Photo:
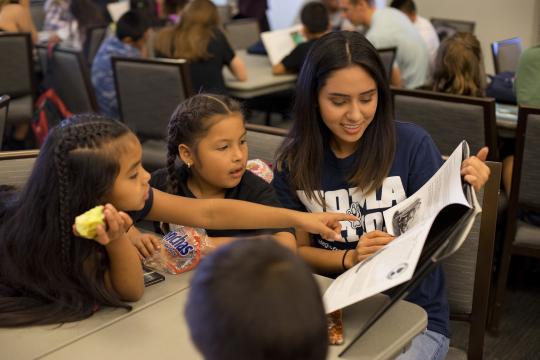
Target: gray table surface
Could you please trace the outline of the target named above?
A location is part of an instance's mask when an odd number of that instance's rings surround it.
[[[262,95],[266,95],[284,90],[291,89],[294,87],[297,76],[295,74],[273,75],[271,70],[272,66],[267,56],[261,55],[255,55],[249,54],[244,50],[238,50],[236,54],[245,61],[247,70],[247,81],[237,81],[226,67],[223,72],[226,84],[230,95],[243,99],[247,99]]]
[[[110,326],[115,323],[133,316],[138,313],[171,296],[188,288],[192,272],[178,275],[165,275],[165,281],[147,288],[141,300],[132,304],[133,309],[130,313],[123,309],[104,308],[89,318],[78,322],[68,323],[63,325],[39,326],[15,329],[0,329],[0,340],[1,358],[10,359],[34,359],[55,351]]]
[[[191,342],[183,312],[189,289],[184,288],[138,311],[134,312],[118,321],[114,321],[87,335],[48,354],[43,359],[110,359],[150,359],[158,357],[162,359],[176,359],[197,360],[202,358]],[[346,355],[339,359],[391,359],[407,346],[415,335],[424,330],[427,324],[427,316],[424,310],[416,305],[401,300],[371,328],[365,335],[360,338]],[[365,301],[356,304],[344,310],[344,320],[346,345],[355,334],[355,330],[387,299],[384,295],[378,295]],[[328,359],[338,359],[337,355],[346,346],[330,346]],[[332,280],[318,279],[323,285]],[[155,288],[160,288],[158,283]]]

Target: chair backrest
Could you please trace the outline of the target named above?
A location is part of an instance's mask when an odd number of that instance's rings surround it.
[[[436,31],[438,35],[441,42],[446,38],[451,36],[458,32],[474,33],[475,26],[475,22],[471,21],[458,20],[435,18],[431,18],[430,20]]]
[[[522,51],[522,42],[520,37],[516,37],[510,39],[499,41],[493,42],[491,45],[493,60],[495,71],[497,73],[508,71],[515,72],[517,69]]]
[[[395,47],[391,47],[389,48],[385,48],[377,49],[377,51],[383,63],[384,67],[386,71],[387,78],[390,82],[390,80],[392,76],[392,70],[396,55],[397,48]]]
[[[514,164],[512,178],[512,186],[509,201],[509,208],[517,201],[520,207],[540,212],[540,108],[524,107],[520,106],[518,112],[518,124],[516,132],[516,146]]]
[[[396,120],[416,123],[425,129],[431,136],[443,155],[449,155],[462,140],[467,140],[474,155],[482,146],[489,146],[489,160],[498,160],[496,117],[495,113],[495,101],[491,98],[482,98],[454,95],[429,91],[398,89],[392,88],[392,95]]]
[[[32,20],[35,26],[37,31],[41,31],[43,28],[45,17],[44,5],[45,1],[32,1],[30,5],[30,11]]]
[[[93,87],[90,80],[89,70],[81,52],[71,49],[56,47],[52,54],[52,59],[48,59],[47,52],[47,47],[43,45],[38,45],[37,48],[42,68],[46,77],[50,70],[51,82],[50,86],[52,86],[69,111],[73,113],[94,112],[98,111],[98,108]]]
[[[22,151],[12,151],[0,152],[0,184],[5,185],[10,185],[20,187],[25,184],[32,170],[35,160],[39,154],[39,150],[26,150]]]
[[[246,124],[248,146],[250,159],[260,159],[270,164],[272,164],[275,158],[275,154],[281,145],[287,133],[286,129],[271,127],[262,125],[250,124]]]
[[[260,40],[260,34],[259,27],[258,23],[256,19],[246,18],[248,19],[242,19],[234,20],[225,24],[225,33],[233,49],[237,50],[242,49],[246,49]]]
[[[4,136],[4,131],[7,120],[8,114],[8,110],[10,97],[7,95],[1,95],[0,98],[0,151],[2,148],[2,144]]]
[[[447,281],[448,297],[452,319],[470,322],[468,349],[468,359],[482,359],[484,339],[488,310],[489,295],[493,263],[493,258],[497,217],[497,210],[502,164],[497,162],[486,162],[491,171],[490,178],[478,195],[478,200],[482,207],[482,213],[477,218],[469,235],[459,250],[454,254],[443,261]]]
[[[192,93],[187,61],[183,60],[157,59],[151,60],[113,57],[113,70],[119,107],[120,117],[142,140],[149,139],[164,139],[168,123],[171,115],[180,102],[189,97]]]
[[[29,95],[33,96],[35,87],[34,76],[34,68],[32,53],[32,41],[29,33],[0,33],[0,94],[8,94],[13,100],[19,97]]]
[[[86,31],[86,36],[84,46],[84,53],[86,57],[88,64],[92,63],[94,58],[98,51],[101,44],[105,38],[107,33],[108,25],[100,25],[98,26],[90,26]]]

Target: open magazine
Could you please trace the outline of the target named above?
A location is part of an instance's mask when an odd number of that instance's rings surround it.
[[[396,236],[394,240],[372,256],[354,266],[334,280],[323,296],[326,313],[343,308],[412,279],[419,262],[432,264],[454,253],[461,245],[470,231],[476,216],[481,210],[474,191],[470,185],[462,181],[460,171],[462,161],[469,156],[469,148],[467,143],[463,141],[430,180],[414,194],[395,206],[383,212],[387,232]],[[418,269],[423,272],[427,267],[423,266]]]
[[[271,31],[261,33],[261,38],[271,63],[273,65],[279,64],[285,56],[286,56],[300,43],[305,41],[301,32],[302,26],[298,25],[292,27]]]

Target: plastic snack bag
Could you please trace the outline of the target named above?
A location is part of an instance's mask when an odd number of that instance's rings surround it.
[[[260,159],[253,159],[248,161],[246,165],[246,169],[265,180],[265,181],[269,183],[272,181],[273,177],[273,173],[271,169],[268,164],[264,161]]]
[[[202,251],[207,246],[207,238],[206,231],[202,229],[188,227],[175,225],[171,225],[171,231],[164,236],[161,240],[161,250],[150,257],[143,260],[143,264],[155,270],[172,274],[179,274],[191,270],[197,266],[200,260]]]

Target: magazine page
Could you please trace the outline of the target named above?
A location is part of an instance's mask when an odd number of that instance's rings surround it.
[[[322,296],[326,313],[330,313],[367,298],[411,279],[422,250],[425,239],[429,231],[429,226],[415,226],[407,232],[393,241],[369,258],[359,263],[335,279]]]
[[[387,232],[396,234],[397,238],[369,258],[359,263],[335,279],[323,296],[324,305],[327,313],[340,309],[405,282],[412,278],[426,239],[437,216],[442,209],[451,204],[461,204],[471,209],[464,194],[460,172],[463,155],[464,146],[469,147],[464,141],[456,149],[443,165],[425,185],[409,198],[383,213],[387,227]],[[470,229],[469,224],[462,227],[459,223],[456,230],[460,238],[457,242],[452,242],[450,247],[458,248]],[[464,220],[472,226],[472,220],[468,217]],[[475,205],[479,207],[474,196]]]
[[[465,152],[468,153],[468,146],[466,142],[462,142],[453,152],[452,154],[430,180],[411,196],[383,213],[387,232],[395,236],[399,236],[416,224],[423,221],[437,213],[446,206],[453,203],[460,204],[470,207],[463,190],[460,171],[465,147]]]
[[[299,43],[303,42],[304,40],[301,34],[301,25],[297,25],[289,28],[265,32],[261,33],[261,38],[271,63],[273,65],[279,64],[283,58],[289,54],[297,45]]]

